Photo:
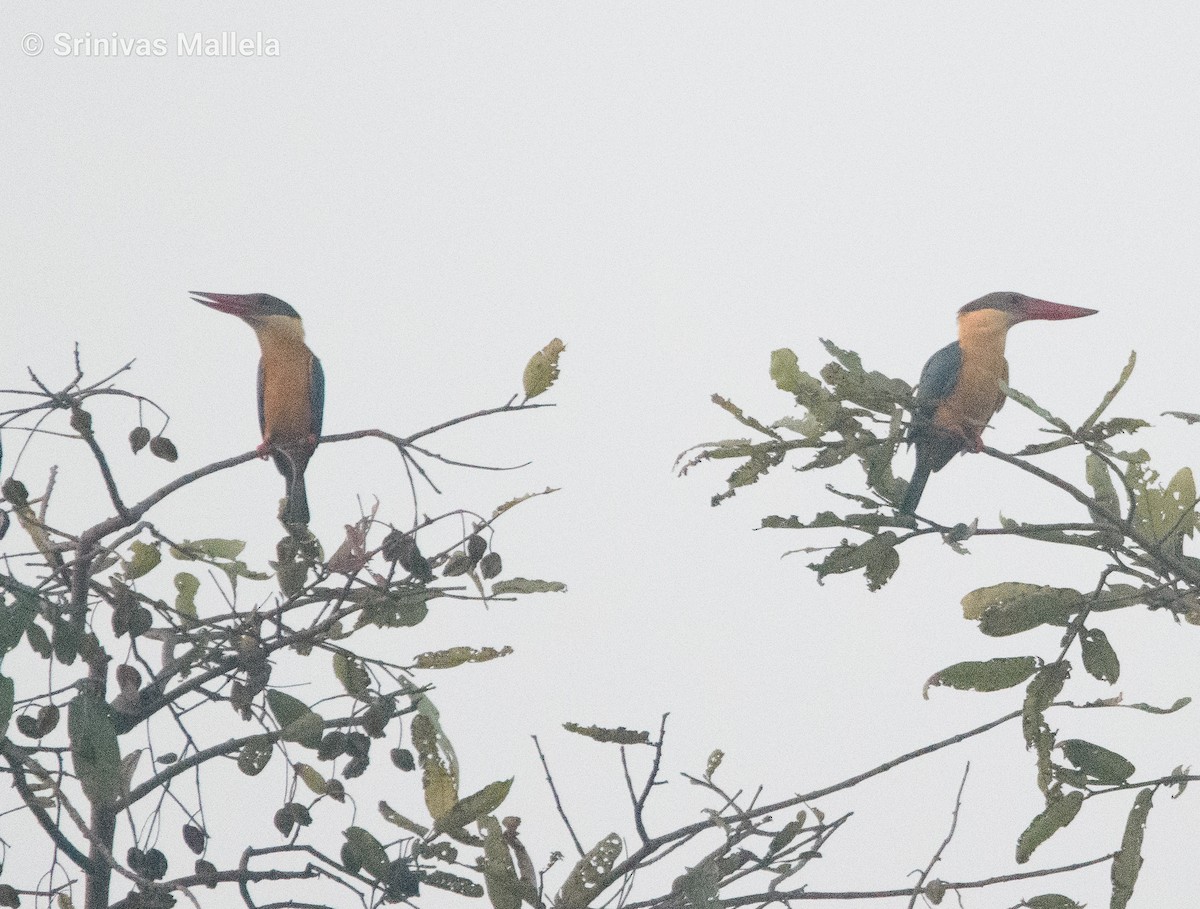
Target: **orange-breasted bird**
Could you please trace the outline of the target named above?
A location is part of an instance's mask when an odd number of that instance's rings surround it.
[[[902,514],[914,514],[930,474],[943,468],[955,454],[966,449],[977,453],[983,447],[981,432],[1006,400],[999,383],[1008,381],[1008,365],[1004,355],[1007,331],[1021,321],[1073,319],[1094,314],[1097,310],[1054,303],[1013,292],[993,292],[967,304],[958,311],[958,340],[937,351],[924,365],[916,391],[914,413],[906,439],[916,447],[916,466],[899,509]]]
[[[257,450],[261,457],[271,456],[286,481],[286,501],[281,518],[284,524],[307,524],[310,517],[306,494],[304,472],[321,436],[325,385],[323,370],[319,360],[305,344],[302,320],[296,310],[284,301],[268,294],[223,294],[192,291],[192,300],[240,318],[255,330],[262,352],[258,372],[258,412],[263,441]]]

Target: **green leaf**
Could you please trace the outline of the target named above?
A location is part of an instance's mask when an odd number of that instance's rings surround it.
[[[963,618],[979,621],[981,631],[988,636],[1005,636],[1019,633],[1046,624],[1064,626],[1068,624],[1073,614],[1085,604],[1084,594],[1070,588],[1060,588],[1022,583],[1008,582],[978,589],[967,594],[962,600]]]
[[[866,372],[863,367],[859,356],[856,352],[841,349],[831,341],[822,338],[823,346],[838,360],[840,364],[828,364],[822,371],[822,376],[833,389],[836,397],[844,401],[848,401],[878,413],[889,413],[912,395],[912,388],[904,381],[887,376],[877,371]]]
[[[246,546],[245,541],[230,539],[208,538],[194,541],[185,541],[180,548],[171,550],[171,555],[178,559],[194,559],[197,552],[211,559],[230,560],[237,559]]]
[[[87,692],[81,692],[68,704],[68,733],[75,772],[89,801],[96,805],[111,805],[121,797],[121,759],[116,730],[111,719],[108,706],[101,697]]]
[[[1135,772],[1135,766],[1120,754],[1081,739],[1069,739],[1059,743],[1059,747],[1068,761],[1081,771],[1101,784],[1116,785],[1125,783]]]
[[[568,589],[565,584],[559,582],[522,578],[518,577],[495,582],[492,586],[493,595],[507,594],[511,593],[520,594],[525,594],[551,592],[564,592]]]
[[[389,863],[386,851],[383,846],[373,835],[363,828],[352,826],[343,831],[348,846],[361,869],[377,880],[385,880],[388,871]]]
[[[720,898],[720,870],[717,863],[712,856],[708,856],[698,864],[673,880],[671,890],[672,894],[679,898],[677,904],[688,909],[720,909],[722,904]]]
[[[428,828],[402,815],[390,807],[386,801],[381,800],[378,805],[381,816],[390,823],[424,838],[430,833]]]
[[[1132,465],[1126,479],[1136,488],[1134,518],[1139,530],[1157,542],[1171,542],[1178,546],[1183,536],[1192,536],[1196,523],[1195,509],[1196,491],[1194,479],[1190,468],[1181,468],[1164,489],[1156,483],[1157,474],[1139,465]]]
[[[310,712],[310,708],[300,700],[281,691],[273,689],[267,692],[267,698],[268,704],[279,726],[285,728],[306,714]]]
[[[12,715],[15,694],[14,683],[11,678],[0,675],[0,740],[4,739],[7,733],[7,727]]]
[[[6,579],[4,586],[14,594],[12,603],[6,603],[0,596],[0,657],[17,646],[22,636],[33,621],[38,609],[40,598],[36,592],[11,579]]]
[[[1096,501],[1112,516],[1120,518],[1121,510],[1119,498],[1108,467],[1102,458],[1094,453],[1089,453],[1085,460],[1085,474],[1087,482],[1092,487]],[[1099,522],[1107,519],[1094,513],[1093,518]]]
[[[197,617],[195,598],[200,586],[200,581],[196,576],[188,572],[181,572],[176,574],[174,581],[177,592],[175,607],[176,611],[182,616],[189,627],[194,624]]]
[[[1025,900],[1021,905],[1030,909],[1083,909],[1083,905],[1076,902],[1067,897],[1060,894],[1045,894]]]
[[[80,639],[79,631],[71,622],[64,620],[57,620],[54,624],[52,643],[55,658],[64,665],[72,665],[78,654],[78,647]]]
[[[491,647],[485,647],[479,650],[466,646],[458,646],[449,649],[433,652],[422,653],[415,658],[415,666],[419,669],[443,669],[452,668],[468,662],[485,662],[514,653],[512,647],[506,646],[498,650]]]
[[[363,608],[356,625],[372,624],[378,627],[412,627],[421,623],[428,615],[427,601],[441,595],[437,589],[401,587],[389,593],[372,589],[352,592],[347,598],[362,603]]]
[[[439,869],[422,873],[421,881],[429,886],[471,898],[478,898],[484,895],[484,888],[475,882]]]
[[[422,771],[422,783],[427,808],[436,822],[452,810],[458,800],[458,774],[454,761],[443,759],[441,743],[443,738],[434,719],[423,713],[418,713],[411,722],[411,736]]]
[[[563,729],[592,739],[602,743],[611,743],[623,745],[650,744],[650,732],[630,730],[624,727],[610,728],[593,725],[586,727],[571,722],[563,723]]]
[[[1080,426],[1080,430],[1085,430],[1093,426],[1119,393],[1130,377],[1136,364],[1136,351],[1131,351],[1129,358],[1116,383],[1105,395],[1097,407]]]
[[[512,785],[513,778],[502,781],[497,781],[470,795],[457,801],[447,813],[437,820],[435,828],[440,831],[458,830],[486,815],[492,814],[506,798]]]
[[[773,835],[768,846],[767,853],[773,855],[783,849],[797,836],[803,831],[803,823],[797,820],[793,820],[784,825],[785,826]]]
[[[798,357],[791,349],[783,348],[771,352],[769,373],[771,378],[780,390],[794,394],[798,394],[802,385],[821,386],[817,380],[801,371],[798,366]]]
[[[554,338],[551,342],[531,357],[524,370],[523,377],[524,392],[527,399],[531,399],[543,393],[550,388],[559,376],[558,360],[560,355],[565,349],[565,345],[559,338]]]
[[[482,866],[487,894],[494,909],[519,909],[521,902],[521,885],[509,849],[497,820],[493,817],[481,817],[478,824],[483,834],[484,856]]]
[[[1021,684],[1042,666],[1042,660],[1037,657],[1020,657],[998,658],[987,661],[965,661],[950,666],[931,676],[924,686],[923,695],[927,700],[929,688],[935,686],[947,686],[955,689],[988,692],[1006,689]]]
[[[1022,723],[1027,745],[1033,746],[1036,742],[1035,728],[1042,723],[1042,715],[1051,705],[1062,689],[1070,673],[1070,664],[1064,661],[1048,664],[1039,670],[1027,687],[1023,708]]]
[[[332,657],[335,676],[349,694],[356,697],[360,695],[370,687],[370,677],[367,671],[358,660],[339,650],[334,652]]]
[[[1133,893],[1135,884],[1143,861],[1141,853],[1145,827],[1152,804],[1153,789],[1147,788],[1139,792],[1128,816],[1120,850],[1114,859],[1110,871],[1113,888],[1110,909],[1125,909]]]
[[[1019,837],[1016,850],[1016,862],[1021,863],[1027,862],[1036,848],[1056,832],[1070,824],[1077,814],[1083,802],[1084,794],[1076,790],[1064,796],[1060,795],[1051,798],[1044,811],[1034,818],[1026,829]]]
[[[52,656],[53,648],[46,632],[37,622],[30,622],[26,629],[26,639],[32,649],[43,659],[48,659]]]
[[[269,689],[266,695],[268,705],[282,731],[281,740],[295,742],[303,746],[315,749],[319,747],[323,731],[323,720],[305,704],[292,696],[275,689]]]
[[[1180,411],[1168,411],[1161,414],[1164,415],[1169,415],[1183,420],[1190,425],[1195,423],[1200,422],[1200,414]]]
[[[870,591],[879,590],[898,568],[900,559],[895,547],[899,539],[893,531],[885,531],[869,538],[861,544],[851,544],[845,541],[826,556],[822,562],[808,565],[817,572],[819,583],[828,575],[851,572],[863,568]]]
[[[1012,388],[1004,381],[1000,381],[1000,389],[1006,396],[1039,416],[1056,429],[1068,434],[1072,431],[1070,425],[1065,421],[1053,415],[1048,411],[1040,406],[1029,396]]]
[[[237,766],[246,776],[255,776],[265,768],[273,753],[273,743],[268,736],[263,735],[251,738],[241,746],[237,760]]]
[[[1118,680],[1120,669],[1119,660],[1102,629],[1084,629],[1080,637],[1083,664],[1086,671],[1095,678],[1112,683]]]
[[[593,896],[597,895],[600,879],[613,868],[623,849],[623,841],[617,833],[610,833],[585,854],[574,867],[564,882],[555,902],[557,909],[581,909],[589,904]]]
[[[1165,715],[1173,713],[1190,704],[1192,698],[1184,696],[1178,699],[1169,707],[1166,708],[1158,707],[1144,703],[1139,703],[1123,705],[1132,709],[1137,709],[1152,714]]]
[[[326,793],[328,789],[328,784],[324,777],[313,767],[305,763],[298,762],[294,765],[294,769],[297,775],[311,791],[318,795],[322,795]]]
[[[122,564],[126,580],[134,580],[147,574],[155,568],[161,561],[161,553],[157,545],[134,540],[130,545],[131,553],[130,559]]]

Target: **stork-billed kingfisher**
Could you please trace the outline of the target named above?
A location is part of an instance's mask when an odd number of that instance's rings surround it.
[[[281,517],[285,525],[307,524],[310,518],[304,476],[305,469],[321,437],[325,384],[323,370],[319,360],[305,344],[302,320],[296,310],[284,301],[268,294],[224,294],[192,291],[192,299],[204,305],[239,317],[255,330],[261,349],[257,383],[259,425],[264,439],[258,450],[261,457],[271,456],[286,481],[286,501]]]
[[[1094,314],[1097,310],[1049,302],[1013,292],[993,292],[967,304],[958,311],[958,340],[937,351],[924,365],[916,391],[914,414],[906,437],[916,448],[916,466],[899,509],[902,514],[914,514],[930,474],[943,468],[955,454],[964,450],[979,452],[983,447],[981,432],[1006,400],[999,383],[1008,381],[1008,365],[1004,355],[1007,330],[1021,321],[1073,319]]]

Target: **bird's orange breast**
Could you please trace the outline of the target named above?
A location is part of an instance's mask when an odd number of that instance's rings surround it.
[[[964,438],[977,447],[980,443],[980,435],[1005,399],[999,383],[1008,379],[1008,365],[1004,355],[1006,335],[1009,323],[1005,314],[990,309],[963,314],[959,320],[959,343],[962,353],[962,360],[957,381],[952,391],[938,406],[932,422],[941,430]]]
[[[997,361],[990,358],[984,361],[969,357],[964,352],[964,359],[956,386],[949,396],[939,405],[934,417],[934,424],[942,429],[975,441],[1005,399],[999,387],[999,381],[1007,379],[1007,364],[1002,355]]]
[[[302,341],[296,342],[291,339],[268,339],[262,339],[262,400],[264,424],[264,439],[279,445],[306,439],[313,431],[311,396],[312,372],[312,353]]]

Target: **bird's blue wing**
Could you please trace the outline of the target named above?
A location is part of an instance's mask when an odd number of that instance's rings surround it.
[[[312,434],[319,439],[322,433],[325,390],[325,380],[323,368],[318,358],[314,355],[312,359],[310,390],[310,398],[312,429]]]
[[[923,413],[932,413],[940,402],[946,399],[954,389],[957,383],[962,363],[962,349],[957,341],[939,350],[929,358],[922,370],[915,396],[917,409]]]
[[[257,402],[260,431],[265,440],[266,433],[265,422],[264,389],[264,377],[265,363],[264,359],[260,358],[257,375]]]

